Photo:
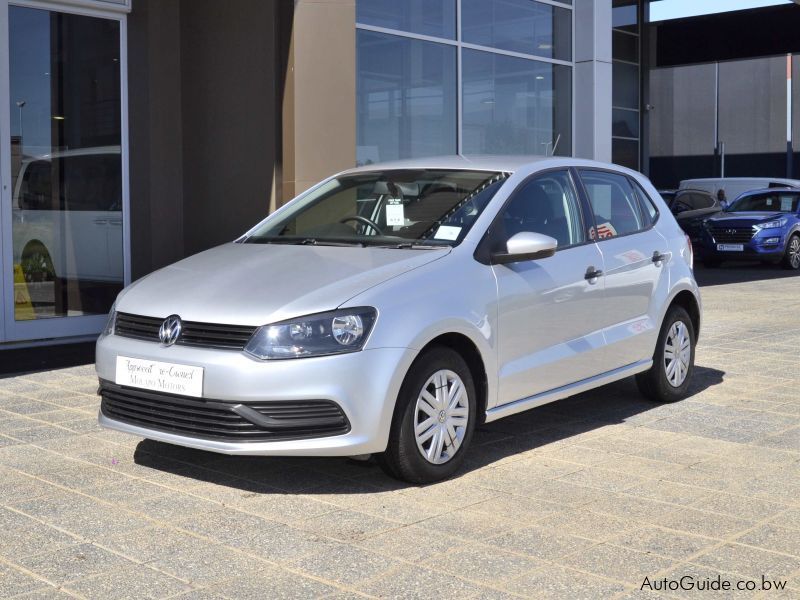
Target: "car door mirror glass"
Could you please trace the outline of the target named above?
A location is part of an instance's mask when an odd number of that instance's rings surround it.
[[[556,239],[543,234],[531,232],[519,232],[507,240],[506,245],[506,252],[498,252],[492,254],[492,262],[495,264],[504,264],[546,258],[554,255],[557,249],[558,243]]]

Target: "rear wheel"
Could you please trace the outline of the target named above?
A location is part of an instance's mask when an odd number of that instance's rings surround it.
[[[476,415],[476,393],[471,373],[465,361],[457,352],[445,347],[434,347],[418,357],[409,370],[399,394],[386,451],[377,457],[380,465],[390,476],[414,483],[430,483],[450,477],[461,465],[474,431]]]
[[[690,317],[686,310],[679,306],[672,306],[668,311],[662,325],[653,359],[653,365],[649,371],[637,375],[636,380],[640,391],[649,399],[659,402],[673,402],[686,398],[694,369],[694,358],[696,341],[694,328]]]
[[[782,262],[783,268],[794,270],[800,270],[800,235],[794,234],[789,240]]]

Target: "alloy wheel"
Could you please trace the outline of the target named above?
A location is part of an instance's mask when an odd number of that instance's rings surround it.
[[[794,236],[791,241],[788,249],[789,259],[789,263],[793,269],[800,269],[800,237]]]
[[[664,349],[664,366],[667,380],[672,387],[680,387],[684,382],[688,374],[691,357],[691,341],[688,329],[682,321],[675,321],[671,327],[667,336]]]
[[[469,406],[467,393],[463,381],[455,372],[443,369],[434,373],[423,386],[416,401],[414,427],[415,439],[420,452],[427,461],[433,464],[444,464],[453,458],[461,446],[467,430],[469,415]]]

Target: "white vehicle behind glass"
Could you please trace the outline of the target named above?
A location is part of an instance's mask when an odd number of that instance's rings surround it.
[[[120,157],[120,146],[107,146],[64,151],[22,159],[13,194],[13,249],[14,263],[20,266],[27,281],[41,281],[66,280],[123,283],[122,205]]]

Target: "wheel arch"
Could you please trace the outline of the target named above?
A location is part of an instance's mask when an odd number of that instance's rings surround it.
[[[701,315],[700,306],[695,294],[688,290],[682,290],[676,294],[670,302],[669,307],[676,306],[680,306],[685,309],[691,319],[695,334],[695,340],[699,339],[700,328],[701,324]]]
[[[466,362],[472,375],[476,391],[476,412],[477,424],[483,424],[485,420],[488,401],[488,377],[485,362],[476,344],[467,336],[462,333],[455,332],[441,333],[429,341],[420,349],[415,360],[421,356],[429,349],[436,346],[449,348],[458,353]]]

